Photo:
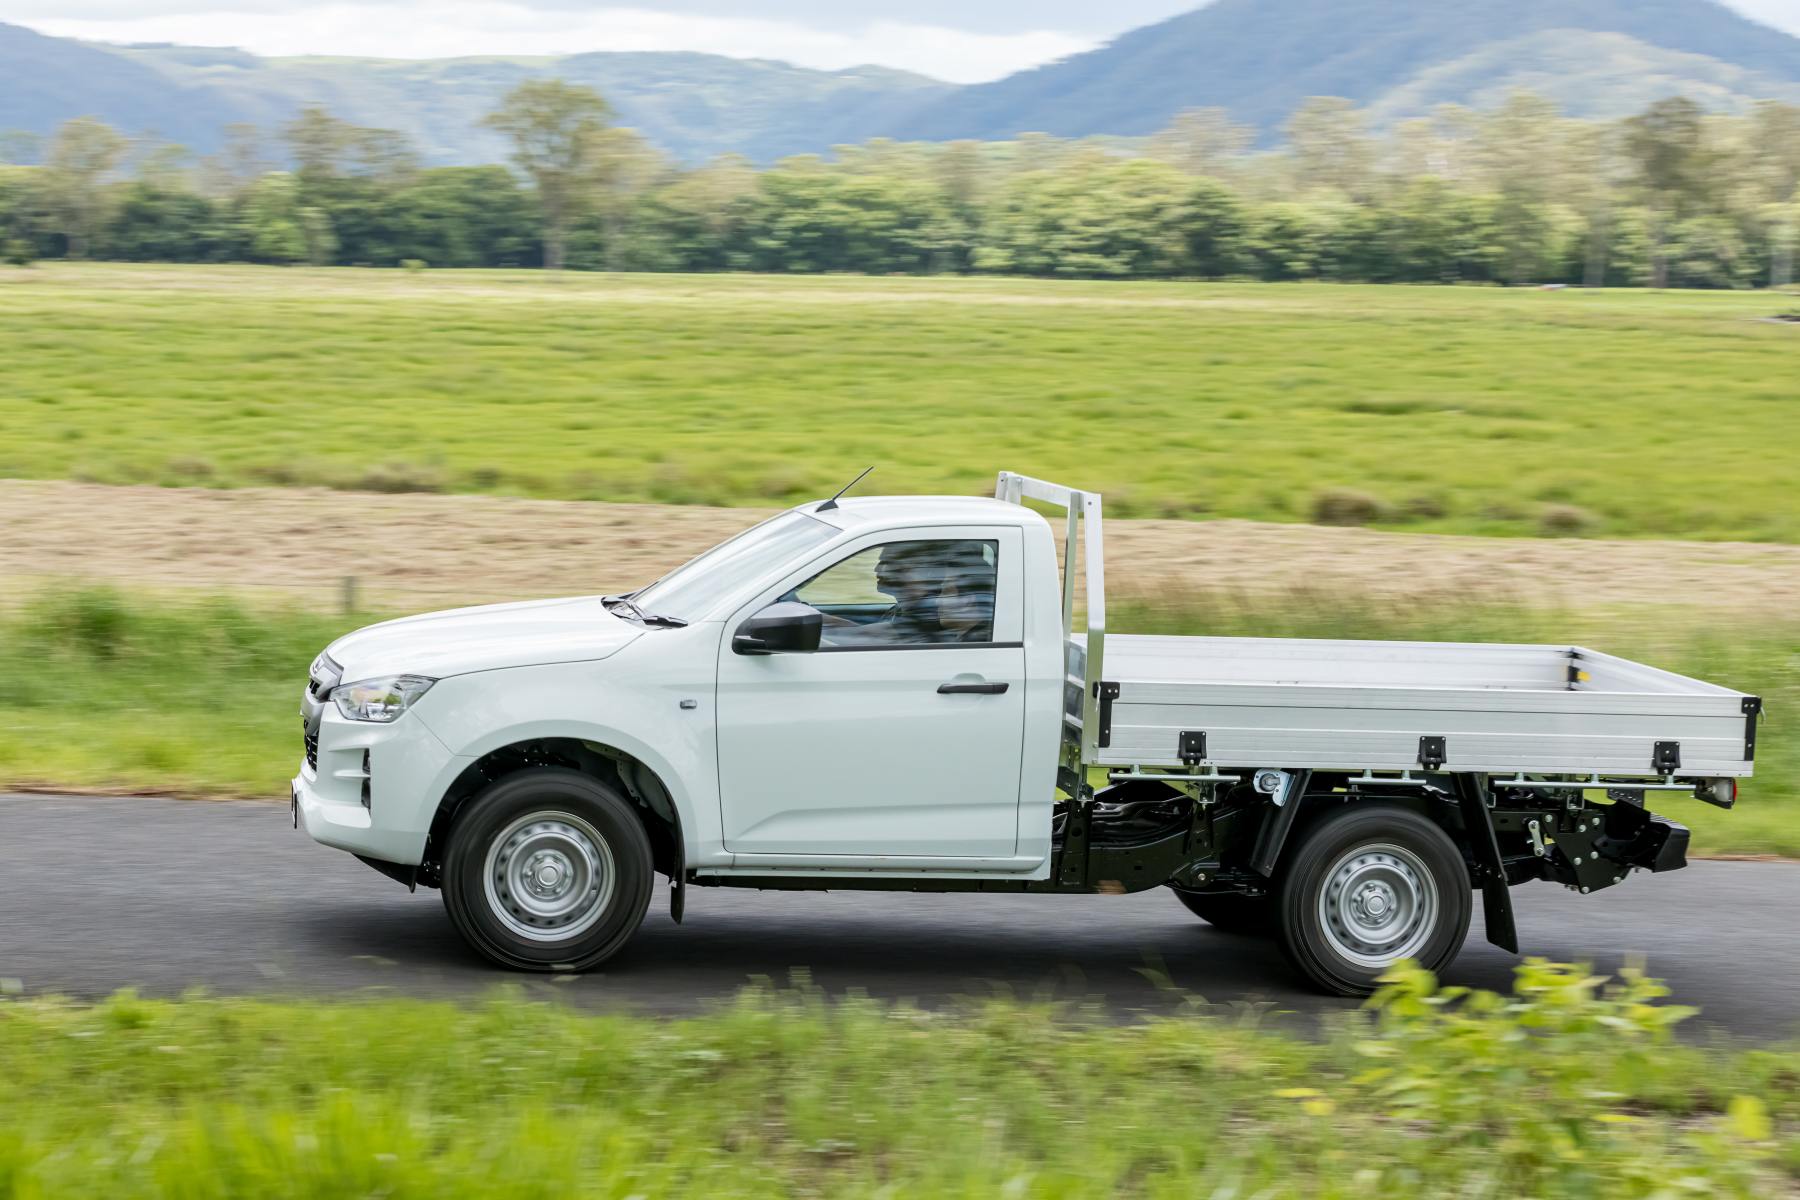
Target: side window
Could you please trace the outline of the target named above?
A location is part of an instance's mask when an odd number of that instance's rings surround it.
[[[850,555],[796,588],[786,597],[813,606],[826,615],[820,647],[845,649],[992,642],[999,545],[995,541],[938,539],[887,543]]]

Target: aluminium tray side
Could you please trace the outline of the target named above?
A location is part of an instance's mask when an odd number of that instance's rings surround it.
[[[1445,738],[1448,769],[1496,773],[1653,775],[1657,742],[1679,742],[1682,776],[1747,776],[1752,766],[1747,734],[1754,719],[1743,694],[1579,647],[1486,644],[1334,642],[1312,640],[1137,637],[1113,636],[1107,678],[1120,686],[1112,705],[1109,743],[1097,753],[1101,765],[1175,765],[1182,731],[1206,732],[1208,759],[1219,766],[1283,765],[1297,768],[1399,770],[1419,767],[1420,737]]]

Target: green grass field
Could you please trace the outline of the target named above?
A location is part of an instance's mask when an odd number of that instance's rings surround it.
[[[982,492],[999,466],[1075,480],[1106,491],[1112,515],[1215,515],[1290,521],[1317,516],[1423,530],[1800,541],[1800,507],[1789,498],[1800,460],[1793,413],[1800,327],[1761,320],[1793,306],[1785,297],[1739,294],[928,279],[599,276],[97,265],[0,269],[0,476],[153,483],[314,484],[365,490],[442,490],[678,503],[765,504],[817,495],[874,463],[883,491]]]
[[[1668,1037],[1681,1013],[1652,981],[1628,977],[1609,995],[1583,970],[1527,962],[1512,997],[1440,993],[1422,972],[1400,970],[1372,1013],[1346,1014],[1323,1039],[1305,1041],[1257,1029],[1255,1020],[1191,1014],[1122,1027],[1010,1002],[935,1014],[853,1000],[828,1005],[815,992],[754,993],[707,1017],[678,1021],[579,1015],[560,1006],[499,999],[473,1008],[390,1000],[294,1003],[202,999],[158,1003],[123,994],[95,1007],[36,1000],[0,1004],[0,1197],[664,1197],[1260,1197],[1266,1200],[1557,1198],[1767,1197],[1791,1194],[1800,1178],[1800,1052],[1701,1047]]]
[[[0,614],[0,788],[38,785],[164,791],[180,795],[285,797],[300,754],[298,694],[313,655],[339,634],[378,618],[248,608],[224,599],[206,603],[149,603],[102,590],[46,595],[17,612]],[[1579,629],[1580,637],[1603,648],[1764,696],[1769,713],[1759,745],[1757,771],[1736,810],[1725,812],[1685,797],[1657,797],[1652,807],[1693,828],[1695,852],[1800,855],[1800,741],[1790,733],[1800,705],[1800,625],[1787,622],[1767,629],[1717,628]],[[1340,598],[1247,603],[1192,598],[1122,607],[1113,615],[1117,627],[1152,632],[1500,641],[1566,640],[1573,631],[1562,616],[1449,602],[1399,611]]]

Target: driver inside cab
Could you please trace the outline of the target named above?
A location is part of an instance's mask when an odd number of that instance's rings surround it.
[[[828,646],[863,647],[991,641],[996,570],[984,552],[985,542],[901,542],[882,547],[874,572],[874,590],[893,602],[887,610],[868,622],[854,622],[827,614],[823,643]]]

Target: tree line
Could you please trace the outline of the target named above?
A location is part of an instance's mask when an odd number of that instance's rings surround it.
[[[133,139],[89,117],[69,121],[40,146],[18,135],[0,142],[1,253],[16,263],[42,258],[663,271],[981,273],[1098,278],[1230,278],[1728,288],[1791,284],[1800,229],[1800,107],[1767,101],[1740,115],[1714,115],[1678,96],[1618,121],[1568,119],[1547,100],[1522,92],[1491,112],[1450,105],[1377,131],[1372,115],[1339,98],[1313,99],[1291,117],[1280,148],[1257,149],[1252,133],[1218,109],[1188,110],[1152,138],[1068,140],[1030,133],[1008,143],[865,143],[758,167],[737,156],[681,167],[613,117],[603,97],[553,79],[521,84],[487,120],[513,147],[508,165],[426,168],[403,135],[351,125],[314,106],[273,133],[236,125],[213,156]]]

